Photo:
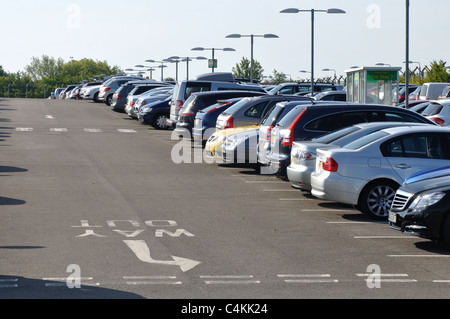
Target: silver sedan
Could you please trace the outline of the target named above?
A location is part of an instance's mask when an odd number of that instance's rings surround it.
[[[406,126],[383,129],[367,135],[339,148],[323,150],[317,149],[316,169],[311,175],[312,195],[321,199],[354,205],[361,211],[376,219],[386,219],[396,190],[404,181],[408,177],[415,173],[429,169],[450,165],[450,128],[431,125],[425,126]]]
[[[311,174],[314,170],[316,165],[317,149],[327,149],[341,147],[353,141],[370,133],[383,129],[391,127],[410,125],[431,125],[433,124],[400,122],[373,122],[369,123],[362,123],[353,125],[319,137],[315,138],[310,141],[294,142],[291,151],[291,162],[287,169],[287,176],[293,187],[307,191],[311,191]]]

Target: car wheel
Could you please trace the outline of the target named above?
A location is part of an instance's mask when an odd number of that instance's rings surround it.
[[[155,116],[152,123],[152,126],[157,129],[167,129],[168,127],[167,121],[168,117],[168,114],[166,113],[160,113]]]
[[[98,94],[100,94],[98,92],[94,94],[93,100],[95,103],[99,103],[100,102],[98,98]]]
[[[398,184],[392,181],[388,180],[383,180],[381,181],[377,181],[366,186],[362,192],[357,206],[364,213],[375,219],[385,219],[388,217],[389,211],[397,189],[399,186]]]
[[[110,95],[106,98],[105,102],[107,106],[111,106],[113,97],[114,96]]]

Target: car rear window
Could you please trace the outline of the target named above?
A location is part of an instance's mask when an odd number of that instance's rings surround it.
[[[224,115],[231,115],[235,113],[238,110],[244,105],[248,103],[250,100],[250,98],[244,98],[232,106],[222,113]]]
[[[277,126],[286,127],[288,127],[299,115],[302,111],[306,109],[306,106],[304,105],[301,105],[297,106],[290,111],[278,122]]]
[[[388,135],[390,135],[389,134],[383,131],[377,131],[372,133],[358,139],[344,146],[342,148],[355,150],[367,145],[375,141]]]

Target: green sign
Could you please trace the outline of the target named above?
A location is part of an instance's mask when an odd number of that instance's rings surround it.
[[[209,59],[208,62],[208,67],[211,68],[217,68],[217,59]]]
[[[397,76],[398,72],[396,71],[367,71],[367,82],[371,83],[379,81],[397,81]]]

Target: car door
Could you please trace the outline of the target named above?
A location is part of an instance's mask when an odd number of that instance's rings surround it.
[[[415,173],[422,171],[450,165],[450,158],[448,152],[448,138],[445,134],[424,132],[422,133],[406,133],[402,136],[396,137],[384,143],[381,148],[383,154],[397,175],[403,180]]]

